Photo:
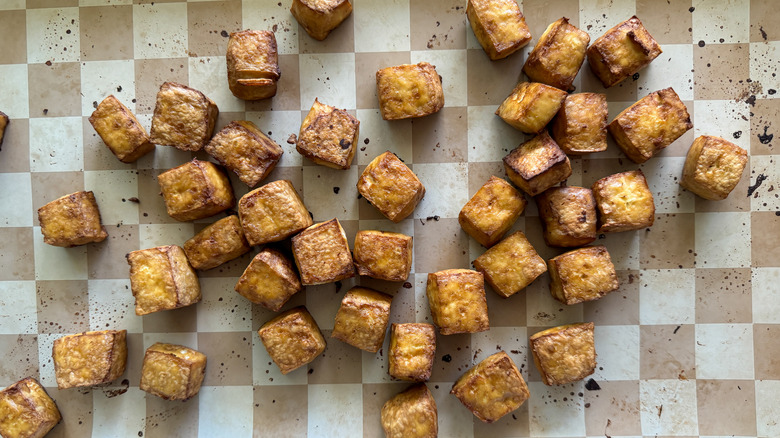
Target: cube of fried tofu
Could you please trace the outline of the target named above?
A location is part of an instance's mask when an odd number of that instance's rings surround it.
[[[300,273],[302,285],[315,285],[333,282],[355,276],[355,270],[352,256],[346,235],[337,218],[328,221],[312,225],[292,238],[292,247],[294,259]]]
[[[250,30],[231,33],[228,43],[226,58],[229,89],[235,97],[245,100],[260,100],[275,96],[277,89],[277,83],[281,75],[278,60],[277,42],[274,33],[270,31]]]
[[[595,182],[592,187],[598,210],[598,224],[599,232],[616,232],[636,230],[652,226],[654,222],[655,212],[654,199],[642,170],[636,170],[610,175]]]
[[[61,421],[62,417],[56,405],[37,380],[31,377],[27,377],[9,386],[0,392],[0,435],[6,438],[42,438]]]
[[[155,147],[144,128],[132,112],[113,95],[108,95],[98,106],[89,118],[90,123],[106,145],[119,160],[126,163],[134,162],[144,155],[152,151]]]
[[[569,305],[596,300],[613,291],[618,289],[619,285],[614,265],[605,246],[600,245],[576,249],[557,256],[549,260],[548,265],[551,280],[549,285],[552,296],[560,302]]]
[[[572,173],[570,160],[545,130],[538,135],[520,145],[503,158],[504,167],[507,175],[514,184],[528,194],[534,196],[567,179]]]
[[[245,238],[237,215],[230,215],[208,226],[184,243],[183,249],[192,267],[201,270],[209,270],[249,252],[250,248]]]
[[[438,434],[438,418],[436,404],[432,394],[425,384],[417,384],[389,399],[383,406],[381,410],[381,421],[386,438],[436,438]]]
[[[373,353],[378,352],[384,341],[390,314],[390,309],[393,297],[389,295],[364,287],[354,287],[345,294],[335,318],[335,322],[331,337],[338,339],[360,349]]]
[[[231,184],[226,174],[214,164],[210,162],[194,159],[189,162],[164,172],[157,176],[168,214],[177,221],[188,221],[205,218],[216,214],[234,206],[235,200]]]
[[[547,265],[521,231],[517,231],[492,247],[472,262],[475,269],[483,274],[489,285],[501,296],[506,298],[518,292],[526,287],[547,270]]]
[[[454,384],[450,392],[458,398],[477,418],[486,423],[491,423],[520,407],[531,396],[526,383],[513,361],[503,350],[488,357],[462,375]]]
[[[425,188],[413,171],[407,166],[394,154],[388,151],[380,155],[370,162],[361,175],[357,183],[357,188],[361,196],[374,206],[386,217],[396,223],[401,221],[411,214],[425,194]]]
[[[359,121],[345,110],[336,108],[332,106],[323,104],[315,98],[314,104],[301,124],[296,149],[300,154],[318,164],[337,169],[349,169],[353,160],[359,135]]]
[[[467,17],[475,36],[491,60],[497,60],[505,58],[528,44],[532,37],[524,16],[515,0],[468,0],[466,9]]]
[[[219,111],[216,103],[197,90],[174,82],[164,82],[157,94],[156,104],[152,120],[150,141],[155,144],[172,146],[184,151],[197,151],[202,149],[211,139]]]
[[[598,93],[579,93],[568,95],[551,124],[551,135],[564,152],[571,155],[580,155],[604,151],[607,147],[607,136],[608,108],[606,95]]]
[[[428,274],[426,292],[433,321],[439,328],[440,334],[445,335],[464,333],[475,333],[489,330],[489,324],[483,277],[482,273],[466,269],[449,269]]]
[[[290,11],[297,21],[312,38],[321,41],[325,39],[331,31],[338,27],[352,12],[352,5],[349,0],[293,0]]]
[[[376,72],[377,90],[381,114],[384,120],[395,120],[425,116],[438,112],[444,105],[444,96],[440,77],[436,71],[434,66],[426,62],[415,64],[405,64],[381,69]]]
[[[260,130],[250,121],[233,121],[217,133],[205,147],[205,151],[238,176],[239,179],[250,187],[253,187],[266,178],[276,166],[283,154],[282,148]]]
[[[198,351],[185,346],[158,342],[149,347],[145,353],[141,372],[140,389],[144,391],[167,400],[187,400],[195,396],[199,391],[204,378],[207,359],[206,355]]]
[[[311,362],[325,350],[326,343],[314,319],[305,307],[301,306],[289,310],[268,321],[259,329],[258,333],[270,357],[279,368],[282,374],[286,374],[298,368]]]
[[[265,248],[255,256],[238,281],[235,287],[237,292],[252,302],[263,306],[277,313],[287,301],[296,293],[301,292],[302,286],[292,262],[279,251],[269,248]]]
[[[587,51],[588,62],[592,71],[607,88],[615,85],[642,69],[662,53],[662,49],[635,15],[629,19],[608,30],[605,34],[594,41]]]
[[[527,203],[523,195],[502,178],[492,176],[463,207],[458,216],[458,221],[463,230],[485,247],[490,247],[500,240],[513,225],[524,209]]]
[[[567,92],[542,83],[530,82],[522,82],[517,85],[509,96],[504,100],[495,113],[508,124],[525,133],[532,134],[540,133],[553,118],[560,108],[566,96]]]
[[[695,139],[687,154],[680,183],[686,189],[706,199],[713,200],[720,200],[725,199],[738,183],[741,177],[748,160],[747,152],[738,146],[720,137],[703,135]]]
[[[277,180],[262,186],[244,195],[238,203],[238,212],[245,236],[249,244],[253,246],[283,240],[312,225],[313,221],[301,198],[289,180]]]
[[[410,381],[427,381],[431,375],[436,347],[435,329],[433,325],[424,323],[410,323],[400,324],[392,323],[391,328],[391,334],[388,358],[389,365],[388,372],[391,377],[398,379]]]
[[[591,189],[579,187],[569,186],[565,187],[553,187],[543,192],[535,198],[537,205],[542,226],[544,239],[548,246],[565,247],[577,247],[593,242],[597,237],[597,219],[595,198]]]
[[[412,266],[413,240],[412,236],[408,236],[400,233],[386,232],[375,230],[361,230],[356,235],[354,245],[354,261],[358,275],[366,276],[387,281],[404,281],[408,278]]]
[[[101,217],[95,197],[92,191],[82,191],[69,194],[52,201],[38,209],[38,217],[45,243],[55,246],[68,247],[103,241],[107,236],[105,227],[101,225]]]
[[[542,382],[549,386],[566,384],[581,380],[595,371],[596,363],[596,356],[594,340],[594,324],[592,322],[566,325],[552,328],[536,333],[530,337],[530,345],[534,362],[542,377]]]
[[[92,386],[110,382],[120,377],[125,371],[127,356],[126,330],[101,330],[69,335],[54,340],[52,351],[55,373],[58,389],[64,389],[79,387]]]
[[[201,300],[201,294],[199,282],[197,275],[190,265],[183,249],[175,245],[157,247],[130,252],[127,256],[127,260],[130,267],[130,277],[132,293],[136,300],[136,306],[135,311],[137,315],[143,315],[163,310],[168,310],[186,306],[196,303]]]
[[[563,17],[549,25],[526,60],[523,70],[532,81],[552,86],[565,91],[569,90],[585,58],[587,47],[590,41],[590,36],[585,32],[570,24],[568,18]]]
[[[0,112],[0,146],[2,146],[6,128],[9,123],[9,119],[7,115],[1,111]]]
[[[639,164],[645,162],[693,127],[686,107],[672,88],[667,88],[649,94],[621,112],[608,126],[609,131],[622,151],[632,160]]]

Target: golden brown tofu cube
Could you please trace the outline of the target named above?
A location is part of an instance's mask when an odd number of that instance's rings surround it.
[[[205,218],[216,214],[234,206],[235,199],[230,182],[226,174],[211,162],[194,159],[192,161],[169,170],[158,175],[158,181],[166,205],[167,213],[173,218],[179,221],[188,221]]]
[[[204,378],[207,359],[206,355],[196,350],[180,345],[157,342],[149,347],[145,353],[141,372],[140,389],[144,391],[167,400],[188,400],[198,393]]]
[[[95,130],[114,155],[122,162],[131,163],[155,149],[154,144],[150,142],[149,136],[144,128],[132,112],[113,95],[108,95],[97,107],[88,120]]]
[[[2,146],[3,141],[6,128],[9,123],[9,119],[7,115],[1,111],[0,112],[0,146]]]
[[[577,247],[593,242],[597,237],[597,224],[596,205],[592,190],[587,188],[567,186],[568,187],[553,187],[538,195],[535,199],[537,204],[545,241],[549,246],[564,247]]]
[[[392,323],[391,328],[391,334],[388,358],[389,366],[388,371],[390,376],[398,379],[412,381],[427,381],[430,377],[433,365],[436,346],[435,329],[433,325],[424,323],[410,323],[400,324]]]
[[[475,36],[491,60],[503,59],[527,45],[531,39],[531,33],[526,23],[525,18],[518,5],[514,0],[469,0],[466,7],[467,16]]]
[[[381,410],[381,421],[386,438],[436,438],[438,434],[438,418],[436,404],[432,394],[425,384],[417,384],[389,399],[383,406]]]
[[[106,230],[101,224],[101,218],[97,203],[92,191],[82,191],[66,195],[51,202],[38,209],[38,217],[45,243],[55,246],[68,247],[103,241],[107,236]]]
[[[336,315],[334,327],[331,336],[355,347],[375,354],[382,347],[389,319],[392,296],[365,287],[354,287],[347,292],[342,300],[341,305]]]
[[[610,29],[590,46],[587,51],[588,62],[593,72],[607,88],[613,86],[642,69],[663,52],[661,48],[636,16],[634,16]]]
[[[536,333],[530,337],[530,344],[534,362],[542,377],[542,382],[549,386],[566,384],[581,380],[595,371],[596,363],[596,355],[594,341],[594,325],[592,322],[566,325],[552,328]]]
[[[355,270],[351,253],[345,233],[338,219],[334,218],[326,222],[319,223],[311,226],[292,238],[292,248],[295,261],[301,276],[302,285],[315,285],[338,281],[355,275]]]
[[[371,230],[361,230],[356,234],[354,246],[354,260],[358,275],[366,276],[387,281],[405,281],[408,277],[412,266],[413,238],[404,234]]]
[[[259,329],[258,333],[269,355],[279,368],[282,374],[286,374],[298,368],[311,362],[325,350],[326,343],[314,319],[305,307],[301,306],[289,310],[268,321]]]
[[[550,288],[552,296],[562,303],[569,305],[596,300],[613,291],[618,289],[619,285],[615,269],[606,247],[600,245],[576,249],[557,256],[549,260],[548,265],[551,279]]]
[[[706,199],[713,200],[720,200],[725,199],[738,183],[748,160],[747,152],[738,146],[719,137],[703,135],[695,139],[688,152],[683,170],[683,174],[680,183],[686,189]]]
[[[234,259],[248,252],[250,248],[244,236],[238,216],[230,215],[206,227],[190,239],[186,241],[183,247],[188,260],[194,269],[205,270],[214,268],[226,262]]]
[[[579,93],[568,95],[556,116],[551,123],[551,135],[565,153],[573,155],[580,155],[604,151],[607,147],[608,106],[605,94],[595,93]]]
[[[560,108],[566,96],[566,91],[540,83],[530,82],[522,82],[517,85],[509,96],[504,100],[495,113],[508,124],[525,133],[532,134],[540,133],[553,118]]]
[[[501,351],[488,357],[462,375],[454,384],[450,393],[456,396],[477,418],[486,423],[491,423],[520,407],[530,396],[526,383],[513,361],[505,352]]]
[[[238,98],[245,100],[260,100],[275,96],[277,89],[277,83],[281,75],[278,63],[278,55],[277,44],[274,33],[270,31],[245,30],[238,32],[231,33],[228,43],[226,58],[229,90]]]
[[[480,272],[464,269],[450,269],[428,274],[426,291],[431,312],[434,323],[438,326],[441,334],[446,335],[462,333],[474,333],[489,330],[489,324],[483,276]]]
[[[563,17],[549,25],[529,55],[524,65],[523,70],[532,81],[552,86],[565,91],[569,90],[585,58],[587,47],[590,41],[589,35],[585,32],[570,24],[568,18]]]
[[[438,112],[444,105],[444,96],[440,77],[436,71],[434,66],[426,62],[415,64],[407,64],[381,69],[376,72],[377,89],[381,114],[384,120],[394,120],[426,116]]]
[[[349,0],[293,0],[290,11],[299,23],[312,38],[322,41],[327,37],[329,33],[341,24],[352,12],[352,5]]]
[[[567,179],[572,173],[570,160],[545,130],[535,137],[516,148],[503,158],[504,167],[507,175],[514,184],[528,194],[534,196]]]
[[[262,186],[244,195],[238,203],[238,212],[245,236],[249,244],[253,246],[283,240],[312,225],[313,221],[301,198],[289,180],[278,180]]]
[[[186,306],[196,303],[201,300],[201,294],[199,282],[197,275],[190,265],[183,249],[175,245],[158,247],[130,252],[127,256],[127,260],[130,267],[130,277],[132,293],[136,300],[136,306],[135,311],[138,316],[163,310],[168,310]]]
[[[528,203],[522,194],[503,179],[492,176],[463,207],[459,214],[458,219],[460,226],[472,237],[483,246],[490,247],[500,240],[513,225]]]
[[[337,169],[349,169],[353,160],[359,135],[359,121],[345,110],[336,108],[332,106],[323,104],[315,98],[314,104],[301,124],[298,140],[295,148],[300,154],[318,164]]]
[[[394,154],[388,151],[380,155],[370,162],[361,175],[357,183],[357,188],[361,196],[374,206],[386,217],[396,223],[401,221],[411,214],[425,194],[425,188],[412,170],[408,167]]]
[[[503,239],[472,262],[475,269],[483,274],[489,285],[500,295],[506,298],[518,292],[526,287],[547,270],[547,265],[520,230]]]
[[[156,104],[152,120],[150,141],[155,144],[172,146],[184,151],[197,151],[202,149],[211,139],[219,111],[217,105],[200,91],[191,88],[174,82],[165,82],[157,93]]]
[[[644,175],[640,169],[611,175],[597,181],[593,184],[592,188],[598,210],[598,222],[599,232],[616,232],[636,230],[652,226],[654,222],[655,212],[654,200]]]
[[[124,373],[127,359],[126,330],[105,330],[87,332],[65,336],[54,341],[52,351],[56,379],[58,388],[63,389],[78,387],[92,386],[110,382],[118,378]]]
[[[649,94],[632,105],[619,114],[608,126],[609,131],[622,151],[632,160],[639,164],[645,162],[693,127],[686,107],[672,88],[667,88]]]
[[[33,377],[28,377],[9,386],[0,392],[0,435],[6,438],[42,438],[56,425],[63,419],[55,403],[46,392],[44,388]]]
[[[282,148],[275,142],[258,129],[251,121],[233,121],[217,133],[205,147],[205,151],[238,176],[239,179],[250,187],[253,187],[268,176],[275,167],[283,154]]]
[[[263,306],[275,312],[279,311],[282,307],[293,295],[301,290],[302,286],[292,262],[280,252],[269,248],[263,248],[253,259],[240,278],[235,287],[237,292],[252,302]]]

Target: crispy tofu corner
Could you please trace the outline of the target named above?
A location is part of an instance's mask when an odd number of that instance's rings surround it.
[[[462,375],[454,384],[450,392],[454,395],[482,422],[491,423],[515,410],[527,401],[530,395],[527,385],[516,365],[503,350],[488,357]]]
[[[312,38],[321,41],[327,38],[330,32],[336,28],[351,14],[353,7],[349,0],[293,0],[290,11],[297,21]]]
[[[736,186],[741,178],[748,159],[747,151],[732,143],[720,137],[703,135],[695,139],[687,154],[680,185],[686,189],[705,199],[712,200],[721,200],[727,198],[729,194]]]
[[[587,55],[590,67],[593,72],[607,88],[616,85],[646,66],[662,53],[661,47],[645,28],[639,18],[634,16],[610,29],[603,35],[594,41],[587,51]]]
[[[150,135],[150,141],[155,144],[171,146],[184,151],[199,151],[210,141],[219,111],[216,103],[199,91],[181,84],[170,82],[164,82],[157,94]]]
[[[596,365],[596,354],[594,340],[594,323],[571,324],[552,328],[534,334],[529,339],[534,362],[542,377],[542,382],[549,386],[566,384],[581,380],[594,372]]]
[[[476,38],[490,59],[497,60],[505,58],[528,44],[532,37],[524,16],[515,0],[468,0],[466,9],[467,17]]]
[[[356,275],[353,260],[346,235],[337,218],[328,221],[315,224],[307,228],[292,238],[292,248],[295,261],[301,276],[302,285],[315,285],[333,282],[352,277]]]
[[[523,70],[532,81],[546,84],[565,91],[569,90],[585,58],[587,47],[590,41],[590,36],[585,32],[570,24],[568,18],[563,17],[549,25],[526,60]]]
[[[113,95],[109,95],[100,103],[88,119],[90,123],[106,145],[119,160],[125,163],[131,163],[136,161],[141,157],[154,150],[155,146],[150,141],[149,135],[133,113]]]
[[[228,43],[226,57],[228,84],[232,94],[242,100],[258,100],[265,99],[275,96],[277,89],[277,83],[281,75],[278,60],[277,44],[274,32],[261,30],[246,30],[238,32],[231,33]]]
[[[239,120],[231,122],[217,133],[204,148],[206,152],[217,160],[228,169],[235,173],[239,179],[250,187],[254,187],[271,173],[283,155],[283,149],[250,121]]]
[[[350,168],[357,148],[360,122],[345,110],[321,103],[315,98],[314,104],[302,123],[295,149],[302,155],[317,164],[332,168],[345,170]]]
[[[311,362],[319,356],[326,348],[326,342],[314,319],[305,307],[300,306],[282,313],[267,322],[258,330],[258,334],[268,353],[271,358],[283,374],[287,374],[292,371]]]
[[[399,222],[410,215],[425,194],[425,187],[411,169],[407,166],[394,154],[388,151],[380,155],[370,162],[361,175],[357,183],[357,188],[361,196],[374,206],[386,217],[394,222]]]
[[[87,332],[65,336],[57,339],[53,342],[52,355],[58,389],[66,389],[74,387],[88,387],[110,382],[117,379],[124,373],[127,359],[126,330],[105,330]]]
[[[101,223],[101,216],[93,191],[80,191],[63,196],[49,203],[38,209],[38,219],[44,239],[44,243],[55,246],[68,247],[103,241],[108,235],[104,227]]]
[[[377,71],[376,76],[380,111],[384,120],[395,120],[425,116],[438,112],[444,105],[444,96],[440,77],[432,64],[425,62],[415,64],[407,64],[384,68]]]
[[[195,396],[199,391],[204,378],[207,359],[206,355],[196,350],[180,345],[157,342],[149,347],[145,353],[141,372],[140,389],[144,391],[167,400],[187,400]]]
[[[437,407],[433,395],[425,384],[420,383],[411,387],[389,399],[382,407],[380,416],[382,426],[387,438],[436,438],[438,434],[438,420]]]

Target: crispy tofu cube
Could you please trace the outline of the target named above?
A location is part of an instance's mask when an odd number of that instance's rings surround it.
[[[475,269],[483,274],[489,285],[501,296],[506,298],[518,292],[526,287],[547,270],[547,265],[539,255],[521,231],[517,231],[496,244],[472,262]]]
[[[490,247],[500,240],[513,225],[528,204],[523,195],[502,178],[492,176],[463,207],[459,214],[458,219],[460,226],[472,237],[483,246]]]
[[[360,349],[373,353],[378,352],[384,341],[390,314],[390,309],[393,297],[389,295],[364,287],[354,287],[345,294],[335,318],[335,322],[331,337],[338,339]]]
[[[489,330],[489,324],[483,277],[482,273],[466,269],[450,269],[428,274],[426,289],[429,305],[434,323],[438,326],[441,334],[446,335],[462,333],[474,333]]]
[[[238,216],[232,215],[211,224],[202,230],[193,237],[185,242],[183,249],[192,267],[201,270],[206,270],[214,268],[226,262],[234,259],[248,252],[250,248],[244,236]]]
[[[488,357],[462,375],[454,384],[450,392],[458,398],[477,418],[486,423],[491,423],[520,407],[530,396],[526,383],[513,361],[503,350]]]
[[[97,203],[92,191],[82,191],[66,195],[51,202],[38,209],[38,217],[45,243],[55,246],[68,247],[103,241],[107,236],[105,227],[101,225],[101,218]]]
[[[197,151],[202,149],[211,139],[219,111],[216,103],[197,90],[174,82],[165,82],[157,93],[156,104],[152,120],[150,141],[155,144],[172,146],[184,151]]]
[[[719,137],[703,135],[695,139],[688,152],[683,170],[683,174],[680,183],[683,187],[705,199],[714,200],[720,200],[725,199],[738,183],[748,160],[747,152],[738,146]]]
[[[540,133],[553,118],[560,108],[566,96],[566,91],[540,83],[530,82],[522,82],[517,85],[509,96],[503,102],[495,112],[500,118],[513,127],[525,133],[532,134]]]
[[[563,17],[549,25],[529,55],[524,65],[523,70],[532,81],[552,86],[565,91],[569,90],[585,58],[587,47],[590,41],[589,34],[570,24],[568,18]]]
[[[244,195],[238,203],[238,212],[245,236],[249,244],[253,246],[283,240],[312,225],[313,221],[301,198],[289,180],[278,180],[262,186]]]
[[[562,303],[569,305],[596,300],[613,291],[618,289],[619,285],[615,269],[606,247],[600,245],[576,249],[557,256],[549,260],[548,265],[551,279],[550,288],[552,296]]]
[[[44,388],[33,377],[28,377],[9,386],[0,392],[0,435],[6,438],[42,438],[61,421],[62,417],[55,403],[46,392]]]
[[[587,51],[588,62],[592,71],[607,88],[615,85],[642,69],[662,53],[662,49],[635,15],[629,19],[608,30],[605,34],[594,41]]]
[[[356,234],[354,246],[354,261],[358,275],[366,276],[387,281],[405,281],[408,277],[412,268],[413,238],[400,233],[386,232],[374,230],[361,230]]]
[[[108,383],[118,378],[124,373],[127,359],[126,330],[105,330],[87,332],[64,336],[54,341],[52,351],[56,380],[59,389],[90,386]]]
[[[210,217],[235,205],[235,199],[230,182],[226,174],[211,162],[194,159],[192,161],[169,170],[158,175],[158,181],[166,205],[167,213],[173,218],[179,221],[188,221]]]
[[[561,385],[581,380],[595,371],[596,363],[596,355],[594,341],[594,326],[592,322],[566,325],[552,328],[536,333],[530,337],[530,344],[534,362],[541,375],[543,383],[550,386],[555,385]]]
[[[573,155],[580,155],[604,151],[607,147],[607,136],[608,108],[606,95],[598,93],[578,93],[568,95],[556,116],[551,123],[551,135],[565,153]]]
[[[655,212],[654,200],[644,175],[640,169],[611,175],[594,182],[592,188],[598,210],[598,222],[599,232],[616,232],[636,230],[652,226],[654,222]]]
[[[349,169],[353,160],[359,135],[359,121],[345,110],[336,108],[332,106],[323,104],[315,98],[314,104],[301,124],[298,140],[295,148],[300,154],[318,164],[337,169]]]
[[[9,123],[9,119],[7,115],[1,111],[0,112],[0,146],[2,146],[3,141],[6,128]]]
[[[514,184],[528,194],[534,196],[567,179],[572,173],[570,160],[545,130],[542,133],[520,145],[503,158],[504,167],[507,175]]]
[[[268,321],[259,329],[258,333],[269,355],[279,368],[282,374],[286,374],[298,368],[311,362],[325,350],[326,343],[314,319],[305,307],[301,306],[289,310]]]
[[[390,376],[397,379],[412,381],[427,381],[431,375],[436,347],[435,329],[433,325],[424,323],[410,323],[400,324],[392,323],[391,328],[391,336],[388,357],[389,367],[388,371]]]
[[[395,120],[425,116],[438,112],[444,105],[444,96],[440,77],[436,71],[434,66],[426,62],[415,64],[407,64],[381,69],[376,72],[377,89],[381,114],[384,120]]]
[[[245,100],[260,100],[275,96],[277,89],[277,83],[281,75],[278,63],[278,55],[277,44],[274,33],[270,31],[246,30],[238,32],[231,33],[229,38],[226,57],[228,81],[229,88],[235,97]]]
[[[587,188],[566,186],[568,187],[553,187],[538,195],[535,199],[537,204],[545,241],[549,246],[564,247],[577,247],[593,242],[597,237],[597,224],[596,205],[592,190]]]
[[[436,404],[432,394],[425,384],[417,384],[389,399],[383,406],[381,410],[381,421],[386,438],[436,438],[438,434],[438,418]]]
[[[351,253],[346,235],[337,218],[325,222],[319,223],[311,226],[292,238],[292,248],[295,261],[301,276],[302,285],[315,285],[338,281],[355,275],[355,270]]]
[[[237,292],[252,302],[263,306],[277,313],[287,301],[296,293],[301,292],[302,286],[292,262],[279,251],[269,248],[263,248],[253,259],[240,278],[235,287]]]
[[[204,378],[207,359],[206,355],[196,350],[180,345],[157,342],[149,347],[145,353],[141,372],[140,389],[144,391],[167,400],[188,400],[198,393]]]
[[[394,154],[388,151],[380,155],[370,162],[361,175],[357,183],[357,188],[361,196],[374,206],[386,217],[396,223],[401,221],[411,214],[425,194],[425,188],[411,169],[407,166]]]
[[[251,121],[233,121],[217,133],[205,147],[205,151],[238,176],[239,179],[250,187],[253,187],[266,178],[276,166],[283,154],[282,148],[255,126]]]
[[[198,276],[189,264],[183,249],[175,245],[170,245],[134,251],[127,254],[127,260],[130,267],[130,277],[132,293],[136,300],[136,306],[135,311],[137,315],[143,315],[163,310],[168,310],[186,306],[196,303],[201,300],[201,294]]]
[[[131,163],[155,149],[154,144],[150,142],[149,136],[144,128],[132,112],[113,95],[108,95],[97,107],[88,120],[95,130],[114,155],[121,161],[127,163]]]
[[[352,5],[349,0],[293,0],[290,11],[299,23],[312,38],[321,41],[325,39],[329,33],[341,24],[352,12]]]
[[[518,5],[514,0],[469,0],[466,7],[467,16],[475,36],[491,60],[497,60],[505,58],[528,44],[531,39],[531,33],[526,23],[525,18]]]

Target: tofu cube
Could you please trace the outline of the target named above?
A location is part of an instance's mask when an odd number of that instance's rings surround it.
[[[431,375],[436,347],[435,329],[433,325],[424,323],[410,323],[400,324],[392,323],[391,328],[391,336],[388,357],[389,367],[388,371],[390,376],[397,379],[412,381],[428,381]]]
[[[250,121],[233,121],[217,133],[205,147],[205,151],[213,157],[228,169],[236,174],[240,180],[252,188],[263,180],[273,171],[283,154],[282,148],[260,130]]]
[[[504,167],[507,175],[514,184],[528,194],[534,196],[567,179],[572,173],[570,160],[545,130],[532,139],[523,143],[503,158]]]
[[[503,350],[488,357],[462,375],[454,384],[450,392],[458,398],[477,418],[486,423],[491,423],[520,407],[531,396],[526,383],[513,361]]]
[[[199,282],[197,275],[190,265],[183,249],[175,245],[170,245],[134,251],[127,254],[127,260],[130,267],[130,277],[132,293],[136,300],[136,306],[135,311],[137,315],[143,315],[159,311],[174,309],[197,303],[201,298],[201,294]]]
[[[354,245],[354,261],[358,275],[389,281],[405,281],[409,276],[412,266],[413,244],[413,238],[404,234],[374,230],[361,230],[356,235]]]
[[[483,274],[485,279],[495,292],[506,298],[518,292],[526,287],[547,270],[547,265],[521,231],[517,231],[492,247],[472,262],[475,269]]]
[[[596,355],[594,341],[594,326],[592,322],[566,325],[552,328],[536,333],[530,337],[530,345],[535,364],[541,375],[543,383],[550,386],[555,385],[561,385],[581,380],[595,371],[596,363]]]
[[[563,247],[579,247],[590,243],[597,239],[597,224],[596,203],[591,189],[587,188],[567,186],[568,187],[553,187],[543,192],[535,198],[543,230],[544,239],[548,246]]]
[[[352,12],[352,5],[349,0],[293,0],[290,11],[297,21],[312,38],[321,41],[325,39],[329,33],[341,24]]]
[[[374,206],[386,217],[396,223],[401,221],[411,214],[425,194],[425,188],[413,171],[407,166],[394,154],[388,151],[380,155],[370,162],[361,175],[357,183],[357,188],[361,196]]]
[[[214,268],[238,257],[248,252],[250,248],[244,236],[238,216],[230,215],[208,226],[184,243],[183,249],[192,267],[201,270],[206,270]]]
[[[614,265],[605,246],[598,245],[576,249],[557,256],[549,260],[548,265],[551,280],[550,285],[550,290],[553,297],[564,304],[570,305],[588,301],[594,301],[613,291],[618,289],[619,285]]]
[[[311,362],[325,350],[326,343],[314,319],[305,307],[301,306],[286,311],[265,323],[257,332],[269,355],[279,368],[282,374],[286,374],[298,368]]]
[[[592,189],[598,210],[598,224],[599,232],[616,232],[636,230],[653,226],[655,214],[654,199],[643,173],[640,169],[611,175],[598,180],[593,184]]]
[[[61,421],[62,417],[56,405],[36,379],[28,377],[9,386],[0,392],[0,435],[6,438],[42,438]]]
[[[323,104],[315,98],[314,104],[305,118],[302,122],[296,146],[296,150],[302,155],[317,164],[337,169],[349,169],[353,160],[359,135],[359,121],[345,110],[336,108],[332,106]]]
[[[237,292],[255,304],[259,304],[277,313],[293,295],[301,291],[302,286],[292,262],[279,251],[269,248],[265,248],[255,256],[238,281],[235,287]]]
[[[64,336],[55,340],[53,344],[52,355],[58,389],[66,389],[74,387],[86,387],[108,383],[120,377],[125,371],[127,357],[126,330],[105,330],[101,331],[93,331]]]
[[[152,120],[150,141],[155,144],[172,146],[184,151],[197,151],[202,149],[211,139],[219,111],[217,105],[200,91],[191,88],[177,83],[165,82],[161,87],[156,98],[156,104]]]
[[[180,345],[157,342],[149,347],[145,353],[141,372],[140,389],[144,391],[167,400],[187,400],[195,396],[199,391],[204,378],[207,359],[206,355],[196,350]]]
[[[101,217],[95,197],[92,191],[82,191],[66,195],[51,202],[38,209],[38,217],[45,243],[55,246],[64,247],[70,247],[95,242],[102,242],[107,236],[105,227],[101,225]]]
[[[606,95],[598,93],[579,93],[568,95],[551,124],[551,135],[564,152],[571,155],[580,155],[603,151],[607,149],[607,138],[608,108]]]
[[[605,34],[594,41],[587,51],[588,62],[592,71],[600,80],[604,86],[608,88],[617,84],[642,69],[662,53],[662,49],[635,15],[629,19],[608,30]]]
[[[331,337],[338,339],[360,349],[373,353],[377,353],[382,346],[389,321],[392,296],[365,287],[354,287],[345,294],[335,318],[335,322]]]
[[[436,438],[438,434],[438,418],[436,404],[432,394],[425,384],[417,384],[394,396],[385,403],[381,410],[381,421],[386,438]]]
[[[229,89],[235,97],[245,100],[260,100],[275,96],[277,89],[277,83],[281,75],[278,63],[278,54],[276,38],[272,31],[245,30],[238,32],[231,33],[228,42],[226,58]]]
[[[565,91],[569,90],[585,59],[587,47],[590,41],[590,36],[585,32],[570,24],[568,18],[563,17],[549,25],[526,60],[523,70],[532,81],[552,86]]]
[[[531,82],[522,82],[517,85],[509,96],[504,100],[495,113],[508,124],[525,133],[532,134],[540,133],[553,118],[559,110],[566,96],[567,92],[541,83]]]
[[[283,240],[312,225],[313,220],[299,195],[289,180],[277,180],[262,186],[244,195],[238,203],[238,211],[245,237],[251,246],[259,245]]]
[[[381,114],[384,120],[395,120],[425,116],[438,112],[444,105],[444,96],[440,77],[436,71],[434,66],[426,62],[415,64],[407,64],[381,69],[376,72],[377,90]]]
[[[428,274],[427,280],[426,291],[433,321],[439,328],[441,334],[446,335],[462,333],[475,333],[489,330],[489,324],[483,276],[480,272],[464,269],[450,269]]]
[[[194,159],[189,162],[164,172],[158,175],[158,181],[169,216],[179,221],[189,221],[209,217],[235,206],[235,199],[230,182],[226,174],[211,162]]]
[[[6,128],[9,123],[9,119],[7,115],[1,111],[0,112],[0,146],[2,146],[3,141]]]
[[[292,248],[295,261],[301,276],[302,285],[315,285],[333,282],[352,277],[356,274],[351,253],[346,235],[337,218],[328,221],[316,224],[311,226],[292,238]]]
[[[463,207],[458,216],[458,221],[463,230],[485,247],[490,247],[500,240],[513,225],[528,204],[523,195],[502,178],[492,176]]]
[[[720,200],[725,199],[738,183],[748,160],[747,152],[738,146],[720,137],[703,135],[695,139],[687,154],[680,183],[683,187],[705,199],[714,200]]]
[[[154,150],[155,146],[150,141],[149,135],[133,113],[114,96],[109,94],[98,106],[89,118],[90,123],[106,145],[119,160],[126,163],[132,163],[144,155]]]
[[[528,44],[532,37],[524,16],[515,0],[469,0],[466,9],[467,17],[475,36],[491,60],[497,60],[505,58]]]

